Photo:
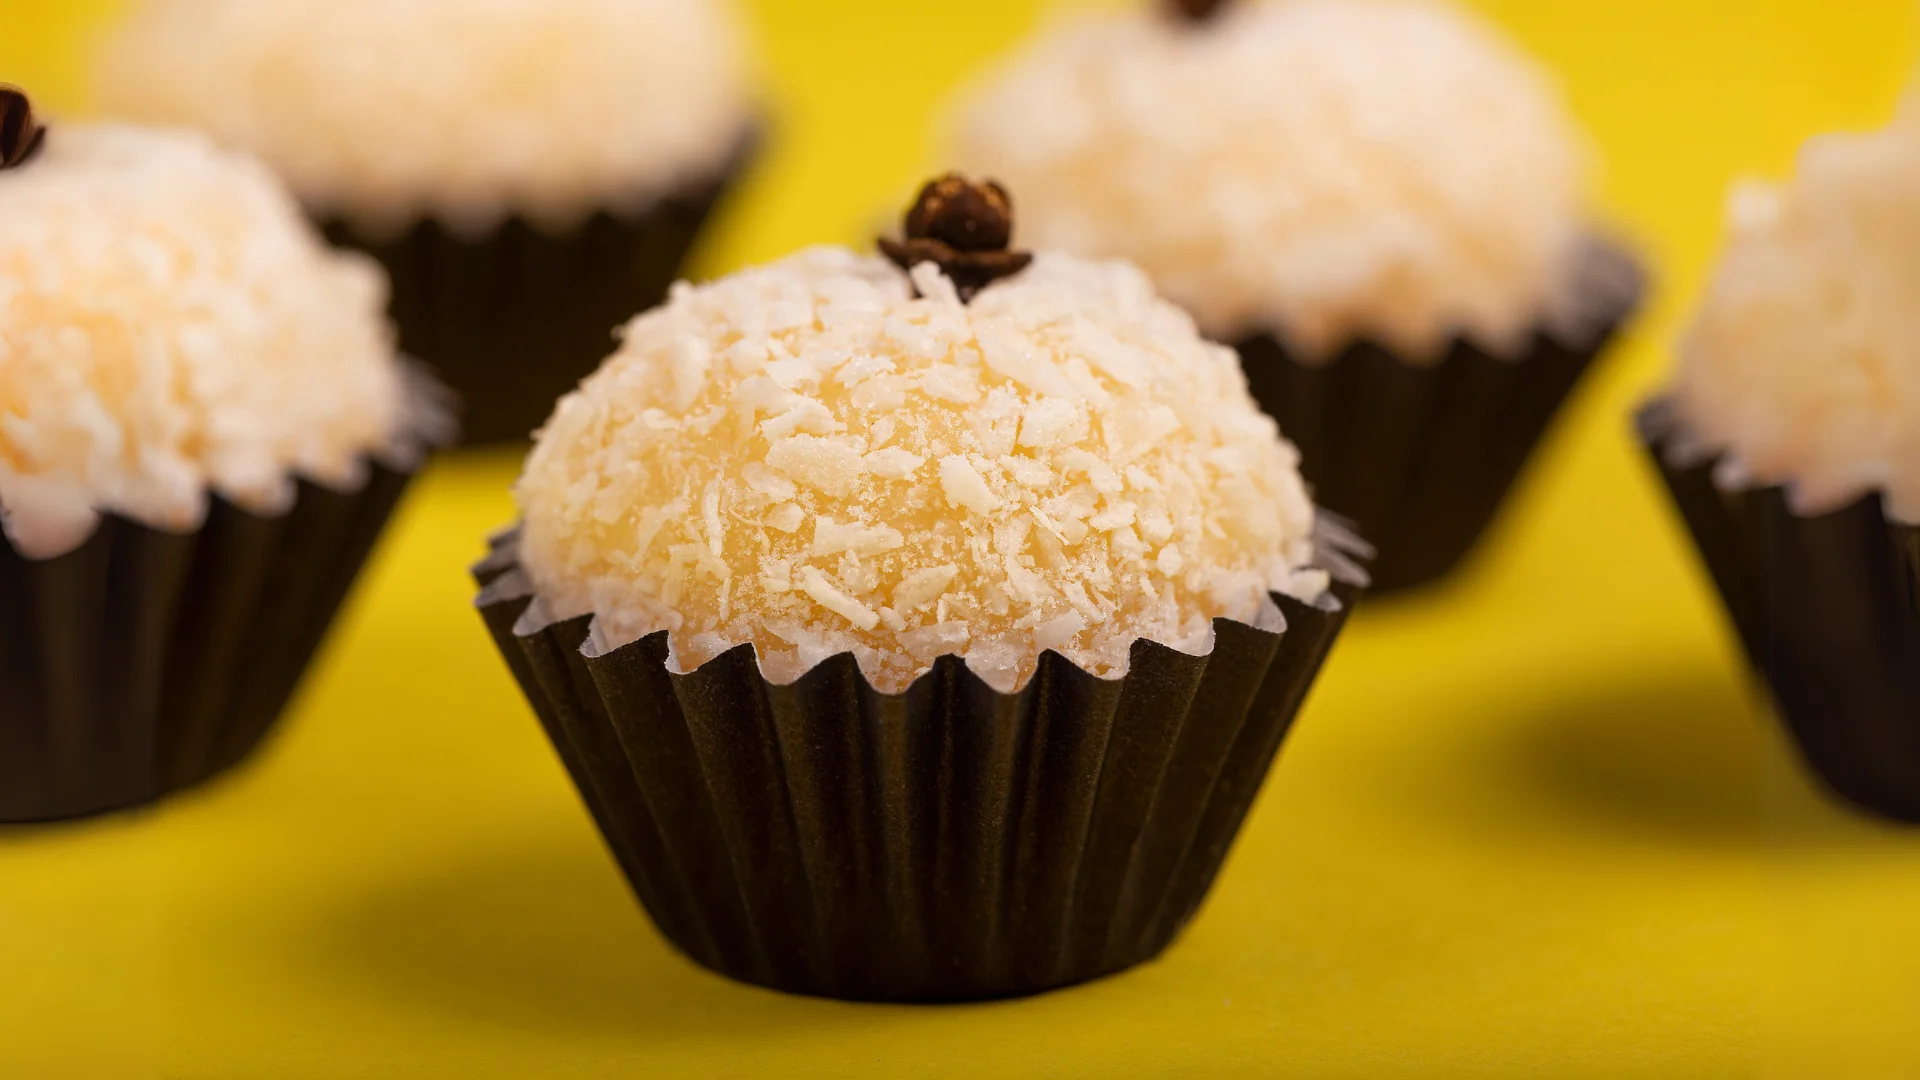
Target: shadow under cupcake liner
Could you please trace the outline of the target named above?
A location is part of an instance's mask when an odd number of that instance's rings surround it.
[[[683,676],[668,672],[665,633],[590,657],[588,617],[535,628],[519,625],[533,600],[510,533],[476,569],[482,614],[639,899],[665,937],[690,958],[719,973],[779,990],[857,1000],[958,1001],[1029,995],[1114,973],[1157,956],[1197,912],[1359,589],[1339,584],[1325,608],[1279,597],[1290,627],[1281,635],[1218,619],[1214,652],[1198,658],[1146,641],[1135,644],[1127,677],[1102,681],[1051,651],[1019,694],[998,694],[950,655],[900,695],[875,691],[849,654],[833,658],[786,687],[764,680],[751,647],[742,646]]]
[[[1537,329],[1519,357],[1498,357],[1465,340],[1455,339],[1438,363],[1410,363],[1376,342],[1358,342],[1324,363],[1302,363],[1271,333],[1252,337],[1237,345],[1253,396],[1301,452],[1303,471],[1318,504],[1350,520],[1378,552],[1371,568],[1374,595],[1423,585],[1442,577],[1463,561],[1488,528],[1545,432],[1581,379],[1639,305],[1645,284],[1643,273],[1625,250],[1594,240],[1581,257],[1577,290],[1582,299],[1581,327],[1567,333]]]
[[[332,243],[366,252],[383,264],[392,282],[391,314],[399,328],[401,351],[426,362],[463,400],[461,426],[468,445],[526,441],[548,418],[557,399],[570,391],[615,349],[615,328],[663,301],[718,201],[744,170],[759,142],[756,135],[745,137],[733,158],[714,177],[682,188],[635,215],[599,212],[562,234],[551,233],[520,217],[510,218],[480,238],[467,238],[428,218],[391,240],[369,240],[343,219],[326,219],[320,225]]]
[[[1878,492],[1828,514],[1806,517],[1794,513],[1781,486],[1728,490],[1715,481],[1723,457],[1695,454],[1670,402],[1654,402],[1639,414],[1638,429],[1690,531],[1753,667],[1763,676],[1805,759],[1833,791],[1866,808],[1903,821],[1920,822],[1920,528],[1888,520]]]

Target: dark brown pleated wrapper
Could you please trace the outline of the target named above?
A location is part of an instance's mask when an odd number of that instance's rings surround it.
[[[259,516],[215,497],[199,530],[175,534],[107,515],[87,542],[66,555],[44,561],[25,558],[0,536],[0,823],[48,822],[136,807],[215,776],[246,759],[263,742],[290,699],[416,469],[371,462],[360,488],[342,492],[301,479],[293,507],[280,516]],[[449,435],[443,391],[423,377],[412,377],[418,458]]]
[[[1272,334],[1257,335],[1238,344],[1251,391],[1302,454],[1303,471],[1319,504],[1351,521],[1378,552],[1371,569],[1374,594],[1416,587],[1444,577],[1466,557],[1490,525],[1535,447],[1584,374],[1637,308],[1646,283],[1637,263],[1623,249],[1595,240],[1578,261],[1579,315],[1563,330],[1537,329],[1518,357],[1498,357],[1463,339],[1455,339],[1439,362],[1412,364],[1376,342],[1358,342],[1324,363],[1302,363]]]
[[[1754,668],[1763,676],[1805,759],[1832,790],[1864,808],[1895,819],[1920,823],[1920,528],[1888,521],[1878,493],[1832,513],[1811,517],[1797,516],[1780,486],[1727,491],[1714,480],[1721,458],[1689,453],[1688,439],[1670,403],[1656,402],[1641,412],[1637,427],[1694,539]]]
[[[392,239],[369,239],[344,220],[332,217],[318,222],[333,243],[362,250],[383,264],[392,282],[391,313],[399,329],[401,351],[426,362],[463,400],[461,425],[466,443],[477,445],[525,441],[547,420],[558,398],[569,392],[615,349],[615,328],[663,301],[716,204],[749,162],[759,138],[747,136],[730,162],[715,176],[687,186],[636,214],[597,213],[563,234],[550,234],[522,217],[512,217],[481,238],[464,237],[427,218]]]
[[[663,934],[691,959],[721,974],[778,990],[854,1000],[964,1001],[1029,995],[1114,973],[1157,956],[1197,912],[1358,591],[1341,584],[1330,611],[1282,598],[1290,628],[1281,636],[1220,619],[1213,654],[1196,658],[1147,641],[1135,644],[1125,679],[1101,681],[1050,651],[1021,693],[998,694],[950,656],[901,695],[875,691],[849,654],[830,659],[788,687],[768,683],[745,645],[684,676],[668,672],[665,632],[598,657],[584,655],[590,619],[570,619],[522,636],[514,628],[533,601],[509,534],[477,569],[480,611],[639,899]]]

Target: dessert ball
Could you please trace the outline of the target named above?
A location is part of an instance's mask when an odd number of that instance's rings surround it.
[[[992,687],[1010,692],[1032,674],[1042,650],[1055,650],[1097,676],[1123,676],[1134,641],[1148,638],[1191,653],[1209,650],[1216,617],[1281,628],[1273,591],[1313,600],[1327,588],[1326,573],[1311,568],[1315,514],[1292,448],[1250,398],[1232,350],[1211,343],[1132,266],[1046,253],[963,302],[953,280],[931,261],[904,272],[882,259],[822,247],[703,286],[679,285],[666,305],[629,323],[620,350],[559,407],[540,435],[516,491],[524,517],[520,559],[553,616],[596,615],[596,639],[609,647],[666,629],[677,669],[689,670],[739,644],[752,644],[769,679],[790,682],[827,657],[851,651],[876,689],[901,691],[943,654],[958,654]]]
[[[1794,178],[1782,184],[1743,184],[1732,201],[1732,239],[1682,347],[1675,389],[1676,405],[1693,438],[1728,457],[1738,483],[1787,485],[1798,510],[1823,514],[1876,489],[1887,493],[1889,511],[1907,522],[1920,520],[1920,105],[1910,100],[1892,125],[1880,132],[1820,136],[1805,145]]]
[[[1023,244],[1136,262],[1213,337],[1230,341],[1271,332],[1302,358],[1327,358],[1358,338],[1379,341],[1409,361],[1438,360],[1451,338],[1465,336],[1496,352],[1517,353],[1573,288],[1572,267],[1587,229],[1589,150],[1551,77],[1486,22],[1449,6],[1400,0],[1301,0],[1289,3],[1164,4],[1070,18],[1043,33],[972,91],[957,114],[950,156],[962,167],[995,174],[1021,195]]]
[[[393,445],[406,419],[404,379],[385,316],[385,279],[370,261],[327,248],[265,165],[216,148],[199,134],[71,124],[54,131],[32,162],[0,174],[0,507],[9,539],[28,557],[53,557],[85,540],[101,511],[115,513],[157,528],[190,532],[204,515],[210,491],[263,514],[285,509],[298,475],[339,487],[357,483],[366,456]]]
[[[225,143],[250,149],[279,170],[307,206],[379,229],[427,216],[476,232],[513,213],[564,227],[605,206],[638,208],[724,169],[749,122],[751,99],[742,34],[726,0],[146,0],[112,39],[98,67],[99,98],[116,116],[201,127]]]

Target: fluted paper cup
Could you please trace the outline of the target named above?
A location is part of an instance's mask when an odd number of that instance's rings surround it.
[[[1640,413],[1638,430],[1697,546],[1753,667],[1764,679],[1806,762],[1829,788],[1858,805],[1891,818],[1920,823],[1920,527],[1888,519],[1880,493],[1870,494],[1839,510],[1815,516],[1795,514],[1784,488],[1727,486],[1720,456],[1699,452],[1668,403],[1655,402]]]
[[[826,661],[789,686],[767,682],[746,645],[683,675],[670,672],[664,632],[606,652],[593,647],[588,618],[542,623],[510,533],[476,569],[480,611],[646,911],[673,945],[703,966],[740,980],[787,991],[855,1000],[956,1001],[1028,995],[1117,972],[1159,955],[1197,912],[1359,589],[1343,583],[1315,606],[1277,595],[1289,626],[1278,634],[1219,619],[1212,653],[1198,657],[1138,641],[1123,679],[1097,679],[1051,651],[1019,693],[997,693],[950,655],[900,695],[877,692],[847,654]]]
[[[384,265],[392,282],[391,314],[399,328],[401,350],[430,364],[463,400],[462,429],[468,445],[523,442],[547,419],[556,401],[590,373],[615,349],[615,328],[663,300],[715,206],[745,170],[760,140],[757,131],[744,136],[733,158],[713,176],[689,184],[636,213],[601,210],[559,235],[521,217],[510,218],[478,238],[457,233],[429,217],[395,237],[366,237],[344,218],[323,219],[318,223],[332,242],[368,253]]]
[[[1518,356],[1495,355],[1464,339],[1455,339],[1437,363],[1415,363],[1374,342],[1358,342],[1324,363],[1302,362],[1272,333],[1253,336],[1237,344],[1253,396],[1301,451],[1303,472],[1320,504],[1350,520],[1378,552],[1371,568],[1374,595],[1416,587],[1442,578],[1466,558],[1491,524],[1547,429],[1582,378],[1638,307],[1645,281],[1634,259],[1617,246],[1594,241],[1580,260],[1578,317],[1536,329]]]
[[[425,453],[446,434],[438,400],[421,406],[422,431],[390,456],[368,462],[360,486],[347,491],[300,480],[294,505],[281,515],[259,515],[215,497],[200,528],[179,534],[104,515],[93,535],[78,548],[54,559],[28,559],[0,536],[0,823],[46,822],[140,806],[219,774],[248,758],[273,729]],[[421,383],[416,395],[436,400],[441,392]]]

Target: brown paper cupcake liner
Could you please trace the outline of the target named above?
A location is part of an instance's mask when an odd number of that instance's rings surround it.
[[[1896,543],[1901,544],[1905,573],[1905,579],[1909,587],[1909,595],[1913,603],[1913,611],[1920,616],[1920,527],[1908,527],[1897,530]]]
[[[27,559],[0,535],[0,824],[57,821],[140,806],[219,774],[246,759],[262,743],[285,708],[427,449],[447,440],[443,391],[417,376],[409,390],[414,404],[409,442],[388,460],[368,461],[364,483],[347,492],[299,479],[292,508],[279,516],[261,516],[214,496],[201,527],[190,533],[167,532],[108,514],[81,547],[50,560]]]
[[[368,253],[384,265],[392,283],[391,313],[399,328],[401,351],[425,361],[463,399],[462,428],[468,445],[525,441],[548,418],[557,399],[571,390],[615,349],[615,328],[660,303],[679,274],[700,230],[723,195],[743,171],[759,140],[750,134],[719,173],[667,196],[637,215],[600,212],[559,236],[515,216],[477,240],[454,233],[435,220],[424,219],[393,239],[370,240],[341,218],[319,222],[331,242]]]
[[[1781,486],[1730,490],[1715,480],[1723,458],[1695,453],[1670,402],[1655,402],[1640,413],[1637,427],[1695,541],[1752,665],[1764,678],[1806,761],[1834,792],[1870,810],[1900,820],[1920,823],[1920,528],[1888,520],[1877,492],[1833,513],[1807,517],[1795,514]]]
[[[998,694],[950,655],[900,695],[875,691],[848,654],[827,661],[790,686],[768,683],[746,645],[683,675],[669,673],[665,632],[592,656],[587,617],[536,627],[523,618],[535,598],[517,562],[517,538],[506,533],[476,570],[483,616],[644,908],[671,943],[704,967],[746,982],[793,992],[856,1000],[961,1001],[1033,994],[1114,973],[1157,956],[1197,912],[1359,589],[1342,583],[1322,607],[1279,597],[1290,627],[1281,635],[1218,619],[1214,652],[1197,658],[1145,640],[1134,645],[1127,677],[1102,681],[1051,651],[1019,694]]]
[[[1275,335],[1261,334],[1238,344],[1252,394],[1302,453],[1303,471],[1320,505],[1351,520],[1379,553],[1371,568],[1374,595],[1424,585],[1446,575],[1467,556],[1492,522],[1533,450],[1581,378],[1637,308],[1645,280],[1634,259],[1621,248],[1595,240],[1579,260],[1582,317],[1572,326],[1536,329],[1519,357],[1496,356],[1463,339],[1456,339],[1437,363],[1410,363],[1378,343],[1360,341],[1325,363],[1301,363]]]

